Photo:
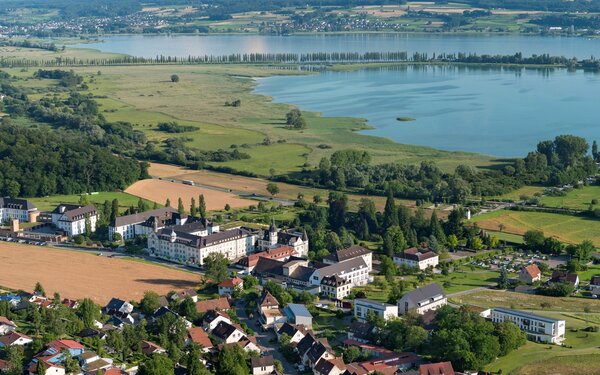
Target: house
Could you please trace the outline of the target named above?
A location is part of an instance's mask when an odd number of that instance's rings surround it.
[[[150,256],[168,260],[174,262],[185,264],[203,265],[206,257],[213,253],[219,253],[231,260],[246,256],[255,251],[256,236],[251,230],[243,228],[236,228],[219,232],[214,232],[206,235],[198,234],[197,228],[186,225],[174,226],[166,227],[155,232],[150,233],[148,237],[148,249]]]
[[[223,311],[210,310],[202,317],[202,326],[205,331],[210,332],[217,326],[219,322],[223,321],[227,323],[231,324],[231,321],[229,315]]]
[[[116,298],[112,298],[107,305],[103,308],[103,312],[108,315],[114,315],[119,313],[124,314],[130,314],[134,311],[134,306],[130,303]]]
[[[396,254],[393,257],[393,261],[396,265],[400,266],[404,265],[413,268],[417,268],[421,270],[429,268],[433,268],[437,266],[439,262],[439,255],[431,249],[427,248],[419,248],[413,247],[403,251],[402,253]]]
[[[284,261],[288,260],[291,256],[298,256],[294,248],[290,246],[285,245],[275,248],[270,248],[264,251],[252,254],[239,260],[237,265],[244,270],[249,273],[253,271],[260,258],[272,259],[280,261]]]
[[[509,321],[515,324],[527,334],[527,338],[532,341],[538,342],[560,344],[565,338],[565,321],[521,311],[504,308],[492,308],[492,321],[495,323],[500,323],[505,321]]]
[[[269,291],[265,290],[263,294],[259,303],[259,308],[261,311],[266,310],[274,309],[279,307],[279,303],[277,300]]]
[[[187,298],[191,298],[193,302],[198,302],[198,295],[195,289],[187,289],[182,291],[175,293],[171,295],[171,299],[174,301],[183,300]]]
[[[45,367],[46,365],[46,370],[44,375],[65,375],[65,368],[62,366],[52,363],[45,361],[44,360]],[[29,375],[39,375],[40,372],[37,367],[39,361],[37,361],[30,366],[29,365],[28,371],[27,369]]]
[[[521,267],[518,276],[519,280],[523,282],[528,284],[532,284],[536,282],[541,280],[542,273],[536,264],[532,264],[525,266]]]
[[[597,275],[592,277],[589,285],[590,293],[592,296],[596,296],[600,295],[600,275]]]
[[[33,342],[31,338],[25,335],[15,331],[11,331],[0,337],[0,347],[17,346],[24,346],[29,344]]]
[[[345,279],[337,275],[324,277],[321,281],[320,294],[324,297],[335,300],[341,300],[349,295],[352,289],[352,283],[350,279]]]
[[[207,332],[203,328],[199,327],[194,327],[189,329],[188,330],[188,336],[186,340],[186,345],[191,345],[192,343],[198,345],[201,349],[201,351],[205,352],[209,352],[213,347],[212,343]]]
[[[283,310],[283,311],[287,318],[287,321],[293,324],[302,325],[308,328],[312,328],[312,323],[313,317],[311,313],[307,309],[303,304],[299,304],[289,303]]]
[[[255,337],[253,336],[244,336],[241,340],[236,343],[235,344],[239,346],[245,351],[249,353],[249,352],[253,352],[262,353],[262,348],[258,345]]]
[[[199,313],[205,313],[210,310],[226,311],[232,308],[227,297],[222,297],[220,298],[208,300],[200,301],[196,302],[196,311]]]
[[[290,338],[290,344],[296,344],[300,342],[306,335],[307,331],[304,326],[300,325],[293,325],[287,322],[282,324],[278,330],[275,331],[279,340],[284,333]]]
[[[375,373],[386,375],[394,375],[398,372],[398,367],[391,363],[381,360],[377,359],[375,360],[370,360],[358,363],[354,362],[346,365],[346,371],[343,375],[363,375]]]
[[[110,240],[113,241],[115,234],[119,234],[124,241],[142,235],[147,235],[170,224],[175,224],[180,216],[176,209],[169,207],[164,207],[156,209],[125,216],[118,216],[110,223],[108,235]]]
[[[302,363],[303,364],[312,368],[322,358],[330,359],[335,357],[334,356],[331,351],[331,349],[326,339],[319,340],[312,332],[308,332],[305,336],[297,345],[296,350]]]
[[[366,343],[370,342],[373,334],[375,330],[375,326],[367,322],[363,321],[355,321],[350,324],[348,329],[347,336],[349,340],[354,340],[361,343]]]
[[[257,242],[257,251],[263,251],[274,248],[277,248],[281,246],[289,246],[293,248],[297,256],[302,257],[307,257],[309,250],[309,240],[306,231],[300,232],[296,230],[292,229],[286,231],[278,229],[273,221],[268,231],[258,230],[260,231],[256,234]]]
[[[166,353],[166,350],[160,346],[156,344],[145,340],[141,342],[141,350],[143,354],[147,355],[158,354],[162,354]]]
[[[223,296],[224,295],[232,295],[235,290],[242,290],[243,288],[243,280],[236,276],[232,278],[225,280],[218,284],[218,291],[219,295]]]
[[[454,375],[455,372],[452,366],[451,362],[441,362],[439,363],[423,364],[419,366],[419,375]]]
[[[95,232],[96,228],[96,224],[99,218],[99,213],[94,205],[89,205],[85,206],[68,204],[60,204],[51,212],[52,223],[58,228],[65,232],[66,235],[70,237],[86,233],[86,221],[91,232]]]
[[[316,364],[313,369],[313,375],[338,375],[343,374],[346,370],[346,366],[341,358],[330,358],[332,359],[321,358]]]
[[[261,279],[261,283],[271,280],[281,284],[285,287],[293,289],[299,292],[307,291],[312,294],[318,294],[320,290],[320,285],[315,285],[311,284],[310,279],[316,268],[308,267],[308,260],[301,258],[291,257],[286,261],[282,261],[261,257],[258,261],[252,273]]]
[[[577,274],[575,273],[566,272],[562,271],[554,271],[552,275],[552,277],[549,282],[552,283],[568,283],[572,285],[577,289],[578,289],[579,285],[579,278]]]
[[[29,366],[29,373],[37,373],[37,365],[41,360],[45,364],[47,369],[46,374],[51,375],[64,374],[65,370],[61,365],[65,358],[65,353],[68,353],[71,357],[78,358],[84,351],[83,345],[73,340],[54,340],[47,344],[44,350],[35,355]]]
[[[47,344],[46,349],[43,353],[43,356],[48,356],[48,353],[55,354],[60,354],[64,351],[68,351],[72,357],[77,357],[84,352],[84,346],[81,344],[73,340],[54,340]]]
[[[263,357],[253,358],[251,360],[252,375],[268,375],[273,373],[275,369],[275,364],[273,356],[267,356]]]
[[[352,259],[359,257],[363,258],[368,268],[369,272],[372,271],[372,251],[369,250],[361,246],[356,245],[351,247],[339,250],[323,258],[323,262],[327,264],[334,264]]]
[[[369,270],[366,263],[362,257],[357,257],[348,260],[318,268],[314,271],[310,277],[311,284],[320,286],[323,278],[336,275],[342,278],[350,281],[352,287],[366,285],[369,281]]]
[[[0,224],[1,224],[7,221],[17,220],[20,222],[30,222],[35,223],[40,213],[34,204],[28,200],[11,198],[9,197],[0,197]]]
[[[0,335],[3,335],[10,332],[15,331],[17,328],[17,324],[7,318],[2,316],[0,316]]]
[[[269,292],[265,290],[261,299],[258,304],[259,310],[260,318],[259,318],[264,328],[269,328],[276,324],[283,323],[287,320],[284,314],[279,308],[279,304],[276,298]]]
[[[218,323],[214,330],[212,332],[213,335],[222,342],[227,343],[225,344],[234,343],[239,341],[245,336],[242,328],[235,325],[223,321]]]
[[[79,360],[81,368],[85,373],[90,373],[97,374],[101,371],[113,367],[113,360],[106,358],[102,358],[94,352],[88,351],[79,356]]]
[[[438,309],[438,308],[447,304],[447,298],[441,286],[437,283],[433,283],[414,290],[405,294],[398,302],[398,314],[404,314],[413,311],[421,315],[428,311]]]
[[[358,320],[363,321],[367,319],[369,313],[371,313],[382,318],[387,321],[398,317],[398,305],[394,305],[376,301],[367,299],[355,299],[354,304],[354,315]]]
[[[176,320],[181,320],[188,329],[192,327],[192,323],[186,319],[182,317],[176,312],[167,307],[160,307],[153,313],[149,320],[151,324],[152,323],[163,316],[168,315],[174,316]]]
[[[70,309],[75,309],[79,306],[79,302],[77,300],[73,300],[65,298],[61,302],[62,305]]]

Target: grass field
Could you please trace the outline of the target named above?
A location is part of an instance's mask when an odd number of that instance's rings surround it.
[[[538,212],[533,212],[502,210],[474,217],[472,221],[478,224],[481,228],[491,230],[498,231],[500,223],[504,225],[504,232],[507,233],[521,235],[530,230],[540,230],[544,232],[545,236],[552,236],[566,243],[580,243],[584,240],[592,240],[596,246],[600,246],[600,220],[596,220],[575,216]]]
[[[495,199],[499,199],[517,201],[521,200],[521,196],[533,197],[537,193],[543,193],[544,189],[543,187],[535,186],[525,186],[506,194],[496,197],[490,198],[490,200]]]
[[[579,210],[587,210],[591,203],[592,199],[596,199],[600,201],[600,186],[587,186],[577,189],[573,189],[566,194],[566,196],[559,197],[551,196],[543,196],[540,201],[546,206],[550,207],[567,208]],[[600,205],[596,205],[596,208],[600,208]]]
[[[119,202],[120,211],[124,211],[132,206],[137,207],[139,197],[131,194],[120,192],[100,192],[98,193],[90,194],[86,196],[89,203],[101,206],[106,199],[111,202],[116,198]],[[27,198],[32,202],[33,202],[40,211],[51,211],[57,206],[62,203],[69,203],[78,204],[82,195],[74,195],[59,195],[47,197],[35,198]],[[146,200],[148,207],[153,207],[154,202]],[[160,205],[165,202],[156,202]]]
[[[600,366],[600,357],[598,352],[593,354],[581,355],[567,355],[544,359],[544,360],[526,364],[512,373],[515,375],[535,375],[543,373],[548,374],[573,375],[596,375]]]
[[[3,243],[0,247],[0,263],[2,267],[0,274],[0,285],[13,289],[20,289],[32,292],[37,281],[42,284],[49,296],[58,291],[64,298],[79,299],[88,297],[101,304],[108,302],[112,297],[139,301],[148,289],[164,295],[171,290],[179,290],[193,288],[199,283],[200,275],[176,270],[171,268],[123,259],[103,257],[90,253],[8,243]]]

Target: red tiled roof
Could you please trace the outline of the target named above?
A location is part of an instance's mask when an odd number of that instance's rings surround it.
[[[152,354],[158,351],[165,351],[165,349],[164,349],[158,345],[149,341],[142,341],[141,345],[141,349],[144,354]]]
[[[441,363],[436,363],[421,365],[419,368],[419,375],[455,375],[451,362],[439,362]]]
[[[285,245],[273,249],[269,249],[265,251],[253,254],[241,259],[238,263],[243,266],[248,267],[254,267],[257,263],[260,258],[264,258],[277,260],[285,258],[292,256],[296,254],[294,248],[290,246]]]
[[[17,325],[13,322],[7,318],[3,316],[0,316],[0,325],[8,325],[13,327],[17,327]]]
[[[73,340],[55,340],[51,342],[46,346],[51,347],[56,349],[60,352],[63,348],[70,349],[84,349],[83,345]]]
[[[532,264],[524,267],[525,272],[527,272],[531,278],[536,278],[541,276],[541,272],[537,265],[536,264]]]
[[[30,339],[30,337],[20,333],[12,331],[13,332],[9,332],[3,336],[0,336],[0,342],[4,344],[6,346],[10,346],[20,338]]]
[[[188,335],[191,340],[195,343],[203,348],[208,349],[212,348],[213,346],[207,333],[200,327],[195,327],[188,330]]]
[[[260,304],[261,308],[263,306],[278,306],[279,304],[277,300],[270,292],[266,291],[265,291],[261,300]]]
[[[0,371],[5,370],[9,368],[9,365],[7,361],[0,359]]]
[[[198,313],[204,313],[210,310],[227,310],[231,308],[229,301],[227,297],[223,297],[209,300],[199,301],[196,304],[196,309]]]
[[[243,283],[243,280],[240,278],[236,276],[232,278],[225,280],[218,284],[219,287],[223,287],[234,288]]]

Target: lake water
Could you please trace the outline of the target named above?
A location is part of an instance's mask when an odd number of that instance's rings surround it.
[[[525,69],[486,69],[445,66],[413,67],[406,66],[390,69],[368,69],[350,72],[328,72],[307,76],[279,76],[258,80],[256,92],[274,97],[274,102],[294,104],[305,110],[322,112],[326,116],[348,116],[365,118],[375,128],[364,133],[391,138],[401,143],[423,145],[445,150],[470,151],[499,156],[523,156],[535,147],[538,141],[567,133],[600,140],[600,75],[559,69],[549,70]],[[234,53],[257,53],[341,51],[356,52],[378,51],[439,52],[474,52],[480,54],[511,54],[521,51],[525,56],[544,53],[579,57],[600,56],[600,41],[581,38],[522,36],[391,34],[348,34],[338,35],[263,36],[257,35],[162,36],[119,36],[106,38],[102,43],[80,45],[84,47],[148,57],[159,55],[183,56],[194,55],[220,55]],[[399,122],[396,117],[413,117],[417,121]]]

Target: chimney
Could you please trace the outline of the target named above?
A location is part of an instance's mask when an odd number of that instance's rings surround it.
[[[13,219],[11,222],[11,231],[12,233],[16,233],[20,231],[19,219]]]
[[[59,208],[59,211],[61,214],[65,212],[66,210],[66,206],[62,206],[62,204]]]

